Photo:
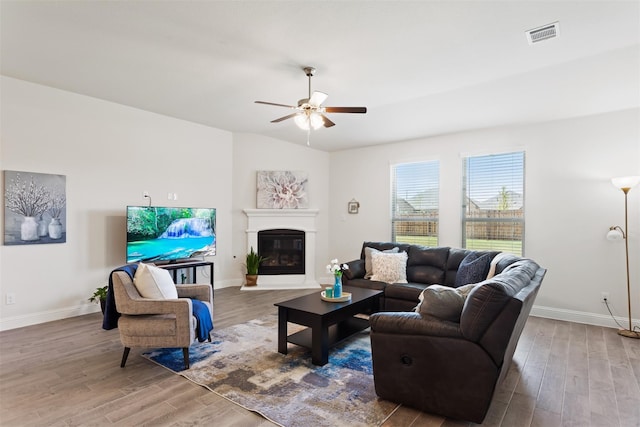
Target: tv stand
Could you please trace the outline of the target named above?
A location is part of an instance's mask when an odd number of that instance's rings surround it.
[[[174,281],[178,286],[177,275],[177,271],[183,269],[192,269],[192,279],[194,283],[197,282],[197,267],[209,267],[209,274],[210,284],[212,288],[212,294],[213,296],[214,282],[214,263],[206,261],[189,261],[187,262],[179,262],[163,264],[155,265],[158,267],[170,271],[172,275]]]

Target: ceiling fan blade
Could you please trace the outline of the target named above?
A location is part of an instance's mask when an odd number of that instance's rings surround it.
[[[284,107],[289,108],[296,108],[298,107],[294,106],[282,104],[275,103],[262,101],[255,101],[255,103],[268,105]]]
[[[294,113],[287,115],[271,121],[271,123],[277,123],[293,117],[297,115],[299,113]]]
[[[333,126],[336,124],[329,119],[329,118],[324,115],[322,115],[323,123],[324,127],[328,128]]]
[[[308,104],[315,107],[319,107],[328,97],[329,96],[325,93],[317,91],[314,91],[310,98],[309,99]]]
[[[367,108],[365,107],[324,107],[324,111],[328,113],[365,113],[367,112]]]

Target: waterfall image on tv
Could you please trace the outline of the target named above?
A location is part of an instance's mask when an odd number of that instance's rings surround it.
[[[197,255],[216,255],[216,241],[215,232],[216,208],[194,208],[139,206],[127,206],[127,262],[149,262],[186,260]]]

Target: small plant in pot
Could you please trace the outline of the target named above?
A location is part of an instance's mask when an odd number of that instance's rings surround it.
[[[105,307],[106,301],[107,296],[108,286],[104,286],[102,287],[98,287],[95,291],[93,295],[88,299],[91,302],[99,303],[103,314],[104,314]]]
[[[246,279],[246,286],[257,286],[258,270],[261,262],[265,261],[267,258],[259,256],[254,250],[252,246],[249,253],[246,256],[246,263],[245,265],[247,270]]]

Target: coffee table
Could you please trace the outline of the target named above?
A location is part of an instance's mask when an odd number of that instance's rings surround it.
[[[287,343],[290,342],[311,349],[312,355],[312,364],[317,365],[325,365],[328,361],[328,351],[330,346],[368,327],[369,323],[367,319],[352,317],[357,314],[378,312],[379,308],[379,299],[383,291],[344,286],[343,292],[349,292],[352,296],[350,301],[342,302],[329,302],[321,300],[320,291],[307,295],[275,304],[278,308],[278,351],[283,354],[287,354]],[[287,336],[287,327],[289,322],[309,327],[299,332]]]

